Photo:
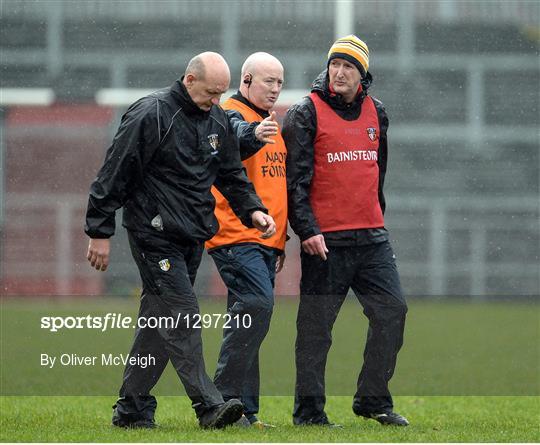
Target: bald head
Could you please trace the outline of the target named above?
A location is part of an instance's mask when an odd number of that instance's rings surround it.
[[[241,75],[240,90],[241,94],[257,107],[267,111],[274,106],[280,94],[284,79],[284,70],[282,64],[277,58],[270,54],[265,52],[258,52],[250,55],[245,61],[242,67]]]
[[[228,65],[224,58],[220,54],[213,52],[204,52],[193,57],[189,62],[184,75],[192,74],[201,79],[205,79],[207,74],[209,77],[214,76],[221,76],[224,81],[230,82],[230,73]]]
[[[281,63],[277,58],[270,54],[265,52],[257,52],[250,55],[245,61],[242,67],[241,75],[243,76],[250,72],[253,75],[258,74],[265,71],[269,68],[274,69],[280,69],[283,73],[283,67]]]
[[[200,55],[197,55],[190,60],[187,66],[185,71],[185,75],[191,74],[199,78],[203,79],[205,74],[205,66],[203,62],[203,60]]]
[[[230,80],[230,71],[227,63],[223,57],[219,54],[214,52],[205,52],[195,56],[190,60],[186,69],[183,82],[192,100],[204,111],[209,111],[213,105],[217,105],[222,94],[229,88]]]

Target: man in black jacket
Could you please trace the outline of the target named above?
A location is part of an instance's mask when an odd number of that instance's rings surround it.
[[[134,103],[124,115],[104,163],[91,187],[85,229],[90,239],[87,257],[93,268],[105,271],[109,261],[110,238],[115,232],[115,211],[123,206],[123,225],[127,228],[131,250],[140,273],[143,285],[137,330],[130,357],[147,356],[153,365],[144,368],[136,364],[128,364],[125,369],[123,383],[113,414],[113,424],[122,427],[153,427],[157,401],[150,393],[170,359],[184,385],[202,427],[220,428],[233,423],[241,417],[243,408],[240,401],[233,399],[225,403],[221,395],[206,373],[202,352],[201,331],[194,326],[200,311],[192,287],[201,258],[204,241],[212,237],[219,227],[213,212],[215,202],[210,190],[214,184],[229,201],[233,210],[245,225],[260,230],[264,239],[275,234],[275,225],[243,171],[238,150],[238,142],[225,113],[218,105],[220,97],[228,88],[230,80],[229,68],[220,54],[208,52],[194,57],[189,63],[181,80]],[[149,317],[157,320],[157,328],[146,328]]]
[[[405,319],[407,309],[383,216],[385,206],[383,186],[386,169],[388,117],[381,103],[367,94],[372,78],[368,71],[369,53],[367,45],[353,34],[337,40],[329,51],[327,68],[314,82],[311,94],[292,107],[287,113],[282,133],[288,149],[287,169],[289,221],[302,242],[301,263],[300,303],[297,321],[296,358],[297,371],[293,420],[296,425],[331,425],[324,410],[325,402],[324,376],[327,356],[331,343],[331,330],[348,291],[352,288],[370,321],[362,368],[353,402],[353,410],[356,415],[375,419],[382,424],[405,426],[409,423],[404,417],[393,412],[393,402],[387,385],[394,372],[397,354],[402,344]]]

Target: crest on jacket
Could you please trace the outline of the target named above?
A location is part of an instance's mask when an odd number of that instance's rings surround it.
[[[377,132],[376,128],[372,127],[368,127],[366,130],[369,138],[371,141],[375,141],[377,138]]]
[[[213,155],[217,154],[220,146],[220,142],[219,139],[218,134],[210,134],[209,136],[208,134],[208,139],[209,143],[213,150],[211,153]]]
[[[162,270],[166,272],[170,269],[170,263],[168,259],[164,259],[159,261],[159,265],[161,269]]]

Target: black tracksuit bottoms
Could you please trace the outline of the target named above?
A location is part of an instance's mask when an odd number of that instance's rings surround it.
[[[130,357],[149,356],[155,357],[155,365],[144,368],[138,365],[127,365],[124,372],[123,383],[115,406],[119,415],[127,420],[153,419],[157,404],[156,398],[149,393],[159,379],[170,360],[183,384],[198,417],[211,408],[223,403],[223,398],[205,371],[202,346],[201,329],[193,327],[195,320],[194,316],[199,313],[199,306],[192,287],[202,256],[203,244],[184,244],[171,239],[160,233],[145,233],[128,231],[130,247],[141,276],[143,287],[138,318],[146,325],[151,318],[153,325],[157,322],[162,324],[157,327],[137,327]],[[167,325],[166,318],[174,320],[175,326]]]
[[[357,383],[357,390],[353,400],[353,411],[358,415],[383,412],[392,409],[393,403],[388,387],[388,383],[394,372],[398,352],[402,345],[407,306],[403,295],[393,252],[389,242],[383,242],[360,246],[330,247],[326,262],[317,256],[312,256],[302,252],[301,257],[302,274],[300,286],[301,297],[297,319],[295,404],[293,416],[294,424],[321,423],[327,418],[325,412],[325,370],[328,352],[332,342],[331,330],[350,287],[354,291],[369,321],[369,325],[364,354],[364,361]]]

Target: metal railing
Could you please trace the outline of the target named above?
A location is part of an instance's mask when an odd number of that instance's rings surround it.
[[[449,283],[456,277],[463,277],[470,283],[458,293],[477,296],[510,295],[510,289],[496,289],[488,283],[494,278],[505,280],[523,279],[523,287],[514,289],[512,295],[538,295],[540,285],[538,252],[529,254],[512,248],[497,246],[498,237],[491,232],[503,229],[518,241],[524,239],[538,247],[540,214],[538,200],[534,197],[516,199],[480,198],[447,199],[423,197],[394,196],[389,196],[390,206],[386,217],[399,259],[398,263],[405,289],[414,288],[414,294],[441,296],[457,294]],[[73,282],[78,277],[89,277],[94,273],[86,263],[81,243],[82,219],[86,204],[86,196],[72,195],[48,195],[8,193],[6,199],[5,219],[3,233],[7,238],[25,234],[29,237],[43,226],[43,218],[39,217],[40,213],[53,213],[51,233],[55,253],[46,259],[47,264],[27,250],[19,252],[4,251],[3,264],[3,280],[38,278],[56,281],[56,295],[68,295],[74,293]],[[118,247],[125,250],[124,255],[115,254],[117,273],[133,281],[133,286],[139,285],[136,270],[127,251],[127,244]],[[465,248],[458,252],[457,258],[450,258],[449,251],[456,232],[468,234],[470,240]],[[299,247],[297,240],[288,243],[289,257],[287,267],[298,269],[291,261],[298,260],[297,251]],[[506,259],[493,258],[490,252],[498,249]],[[37,235],[31,244],[39,251],[41,239]],[[427,284],[420,287],[412,287],[420,278]],[[200,276],[207,276],[213,272],[202,270]],[[406,251],[412,244],[416,253]],[[16,213],[17,219],[9,217]]]

